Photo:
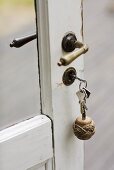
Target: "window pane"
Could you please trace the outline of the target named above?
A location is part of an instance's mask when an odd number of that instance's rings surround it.
[[[14,48],[10,48],[9,45],[13,39],[25,36],[36,32],[35,17],[35,12],[34,7],[33,0],[0,0],[0,38],[0,129],[2,129],[16,123],[34,116],[40,113],[40,94],[39,83],[38,68],[37,49],[36,40],[29,43],[18,49]]]

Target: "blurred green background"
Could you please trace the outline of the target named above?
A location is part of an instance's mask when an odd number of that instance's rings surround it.
[[[21,5],[19,6],[25,5],[29,5],[29,6],[33,4],[33,0],[0,0],[0,6],[3,6],[7,4],[8,5],[14,6],[15,5]]]
[[[0,0],[0,26],[1,24],[0,33],[0,37],[6,36],[12,33],[14,33],[18,31],[26,25],[32,22],[35,24],[35,15],[34,4],[34,0]]]

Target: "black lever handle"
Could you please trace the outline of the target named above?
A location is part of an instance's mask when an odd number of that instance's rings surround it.
[[[10,47],[20,48],[22,46],[37,38],[37,34],[33,34],[33,35],[26,36],[21,38],[17,38],[13,40],[13,41],[10,45]]]

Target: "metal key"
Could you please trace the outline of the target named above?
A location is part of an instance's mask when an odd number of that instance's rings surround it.
[[[83,90],[85,90],[86,96],[88,99],[90,97],[91,93],[87,88],[83,87],[82,91]]]
[[[80,91],[76,92],[77,97],[78,95],[79,103],[84,100],[85,96],[85,92],[82,90],[78,90]]]
[[[76,93],[79,99],[80,106],[80,110],[82,115],[82,119],[85,119],[86,117],[86,110],[88,109],[86,105],[86,101],[87,95],[85,90],[82,89],[80,90]]]
[[[82,115],[82,119],[85,120],[86,118],[86,110],[88,110],[88,109],[85,103],[85,100],[84,100],[80,102],[80,110]]]

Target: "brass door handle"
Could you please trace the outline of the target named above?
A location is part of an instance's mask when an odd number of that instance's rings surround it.
[[[62,47],[64,51],[69,52],[69,53],[61,57],[59,63],[58,61],[58,66],[63,66],[61,65],[65,66],[68,65],[81,55],[87,52],[89,49],[88,45],[81,42],[77,41],[76,37],[74,33],[70,33],[66,35],[63,39],[62,43]],[[73,50],[77,48],[78,48],[80,49],[77,50]]]

